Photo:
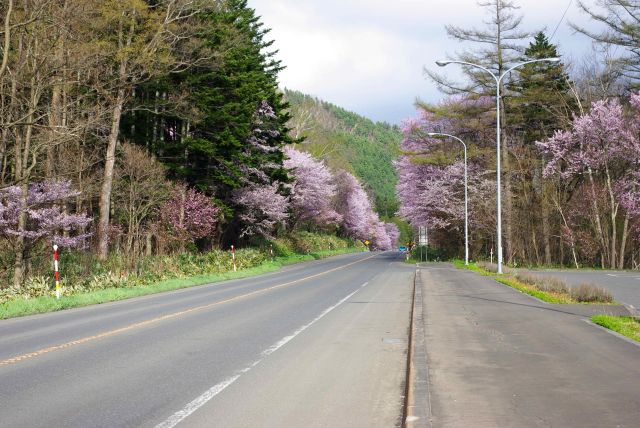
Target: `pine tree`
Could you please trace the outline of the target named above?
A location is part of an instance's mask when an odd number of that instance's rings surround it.
[[[192,184],[211,192],[226,203],[230,195],[229,191],[242,186],[249,168],[265,172],[270,181],[287,180],[286,172],[282,167],[283,157],[281,147],[289,141],[286,123],[290,118],[286,110],[287,106],[277,88],[277,74],[282,68],[280,62],[274,59],[274,52],[267,52],[272,43],[264,40],[270,30],[264,29],[253,9],[247,8],[247,0],[230,0],[223,11],[210,14],[206,17],[209,27],[205,36],[210,49],[215,50],[231,45],[219,68],[194,70],[186,79],[186,87],[201,117],[185,138],[167,149],[167,156],[182,155],[182,166],[174,162],[170,164],[176,175]],[[261,127],[268,127],[270,134],[265,136],[263,144],[274,149],[270,151],[255,150],[248,144],[256,129],[258,110],[264,102],[273,110],[273,115],[262,119]]]
[[[453,58],[457,60],[481,65],[492,71],[496,76],[500,75],[518,60],[522,53],[522,47],[518,42],[530,36],[527,32],[520,30],[522,16],[515,14],[519,7],[511,0],[487,0],[478,2],[479,6],[485,8],[489,19],[484,22],[487,27],[467,29],[451,25],[446,25],[446,30],[449,37],[460,42],[470,42],[479,45],[475,50],[465,50]],[[439,89],[448,94],[472,94],[477,96],[484,95],[495,96],[495,80],[487,73],[481,69],[464,66],[463,71],[469,82],[465,84],[448,80],[444,75],[426,70],[427,75],[438,85]]]
[[[202,29],[195,44],[203,51],[218,55],[208,62],[201,62],[181,73],[167,76],[139,89],[138,98],[148,101],[146,111],[138,111],[124,122],[123,129],[136,143],[147,145],[169,169],[171,177],[183,180],[216,198],[228,208],[231,203],[233,190],[246,185],[247,181],[286,182],[288,177],[282,165],[283,159],[282,146],[293,141],[288,135],[286,124],[289,120],[288,107],[277,87],[277,74],[284,67],[274,58],[275,52],[271,50],[272,42],[265,39],[268,32],[245,0],[228,0],[219,10],[209,11],[200,15]]]
[[[514,137],[511,152],[515,160],[512,164],[514,202],[514,215],[518,224],[519,241],[529,243],[521,247],[522,257],[550,264],[552,252],[551,231],[553,227],[552,200],[559,184],[548,180],[542,180],[544,160],[533,144],[550,137],[556,130],[566,128],[570,122],[572,115],[577,109],[575,100],[570,93],[571,85],[562,63],[539,62],[522,66],[516,70],[516,76],[508,86],[510,96],[504,100],[508,111],[507,126]],[[545,58],[558,57],[557,47],[550,43],[544,32],[539,32],[524,52],[523,61]]]
[[[539,62],[516,68],[517,76],[508,87],[510,95],[506,102],[509,113],[506,118],[508,127],[520,137],[521,142],[528,146],[537,141],[550,137],[555,130],[565,127],[576,108],[576,103],[570,93],[571,85],[562,63]],[[559,57],[556,46],[550,43],[544,32],[539,32],[524,52],[523,61],[546,58]]]

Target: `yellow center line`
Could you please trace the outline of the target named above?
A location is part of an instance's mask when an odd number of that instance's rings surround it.
[[[368,260],[377,256],[373,255],[363,259],[316,274],[281,284],[237,296],[224,300],[180,311],[136,323],[123,327],[57,345],[52,346],[28,353],[0,361],[0,366],[10,365],[49,353],[112,336],[142,327],[154,324],[162,321],[176,318],[188,314],[205,310],[220,305],[281,288],[321,276]]]

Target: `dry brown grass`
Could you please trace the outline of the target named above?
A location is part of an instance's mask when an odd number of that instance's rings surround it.
[[[583,303],[609,303],[613,302],[613,297],[608,290],[591,283],[583,283],[576,287],[572,288],[570,293],[572,298],[577,301]]]

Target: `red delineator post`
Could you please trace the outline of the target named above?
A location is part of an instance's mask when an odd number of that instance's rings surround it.
[[[53,245],[54,255],[54,264],[55,280],[56,294],[56,298],[59,299],[60,297],[60,291],[59,274],[58,253],[58,247],[57,245]]]
[[[231,251],[233,264],[233,268],[234,272],[237,271],[236,261],[235,254],[235,249],[233,245],[231,245]]]

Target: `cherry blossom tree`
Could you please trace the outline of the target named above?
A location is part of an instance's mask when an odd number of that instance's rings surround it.
[[[29,185],[25,206],[21,186],[10,186],[0,190],[0,235],[6,238],[20,250],[16,252],[13,283],[16,288],[20,286],[25,274],[24,261],[28,259],[30,250],[38,243],[44,241],[64,247],[70,248],[83,246],[90,234],[82,232],[92,219],[85,214],[69,214],[65,208],[66,201],[80,194],[72,189],[69,181],[45,181]],[[26,215],[26,220],[23,227],[19,219],[22,215]]]
[[[233,198],[233,202],[240,207],[238,217],[242,222],[241,237],[257,235],[272,238],[274,229],[277,225],[282,223],[288,218],[289,198],[280,194],[277,182],[269,185],[265,185],[253,184],[240,189],[235,192]]]
[[[638,178],[636,172],[640,163],[640,94],[631,96],[632,112],[627,114],[618,99],[595,101],[588,112],[582,116],[574,118],[571,129],[557,132],[548,140],[537,143],[538,148],[549,158],[545,170],[545,177],[556,175],[566,181],[572,180],[576,183],[575,187],[586,186],[591,192],[591,213],[593,230],[598,238],[601,247],[602,261],[607,260],[611,268],[623,268],[630,223],[636,213],[635,206]],[[603,192],[606,197],[601,203],[598,191]]]
[[[354,239],[363,240],[370,240],[372,234],[371,225],[371,219],[373,212],[369,198],[359,181],[351,174],[342,170],[336,174],[337,191],[336,204],[336,210],[343,217],[342,227],[346,235]]]
[[[335,205],[337,211],[342,217],[342,228],[346,236],[362,241],[370,241],[370,245],[371,249],[386,250],[391,249],[393,244],[391,239],[387,232],[386,224],[380,220],[377,214],[373,211],[371,201],[366,192],[356,177],[345,171],[341,170],[336,174],[337,192]]]
[[[163,205],[160,210],[160,222],[170,239],[174,241],[178,242],[182,245],[186,243],[192,243],[199,239],[209,236],[213,234],[219,221],[220,209],[214,205],[210,198],[204,194],[194,189],[189,188],[184,185],[177,185],[173,191],[170,200]]]
[[[386,232],[389,237],[390,243],[392,248],[396,246],[399,238],[400,237],[400,233],[399,229],[397,225],[393,223],[385,223],[385,226]]]
[[[377,215],[371,217],[372,222],[370,229],[371,241],[370,246],[372,249],[384,251],[390,250],[392,247],[392,243],[390,238],[387,232],[386,224],[378,219]]]
[[[403,139],[401,143],[401,155],[395,164],[398,177],[396,192],[400,202],[399,216],[405,219],[414,227],[427,226],[430,231],[437,232],[431,236],[446,236],[446,241],[439,244],[461,249],[463,241],[464,213],[464,165],[459,144],[429,137],[428,132],[444,132],[454,135],[473,135],[474,124],[465,129],[466,125],[446,116],[437,116],[427,110],[421,110],[416,117],[405,121],[402,125]],[[491,231],[495,226],[495,206],[489,206],[495,192],[495,183],[484,174],[487,168],[470,157],[468,166],[469,210],[469,226],[475,235],[491,236]],[[455,99],[446,101],[439,108],[454,111],[462,105],[466,107],[478,107],[486,105],[484,100],[463,100]],[[458,238],[452,240],[452,234]]]
[[[309,154],[290,148],[285,148],[285,154],[287,158],[283,164],[289,171],[294,180],[291,190],[291,207],[295,221],[299,223],[310,223],[322,228],[334,227],[340,223],[342,218],[335,210],[332,205],[336,195],[336,187],[332,173],[323,162],[315,159]]]

